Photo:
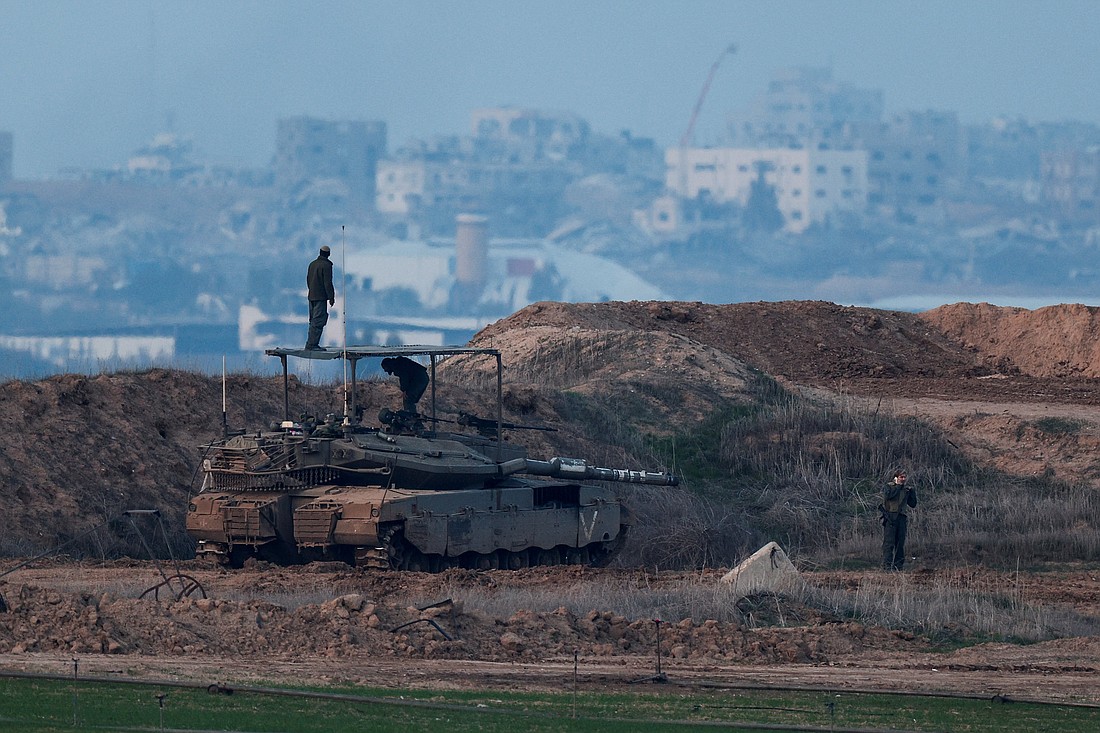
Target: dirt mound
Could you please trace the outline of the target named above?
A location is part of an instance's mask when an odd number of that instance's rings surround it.
[[[568,345],[580,336],[609,339],[616,334],[675,336],[678,340],[676,359],[690,364],[692,350],[709,350],[790,384],[820,386],[835,391],[881,397],[932,397],[937,399],[1100,404],[1100,383],[1095,378],[1099,366],[1089,366],[1096,311],[1082,306],[1058,306],[1033,312],[962,304],[920,314],[851,307],[816,301],[726,304],[648,302],[581,304],[537,303],[487,327],[475,337],[475,343],[510,350],[519,363],[539,353],[539,343],[551,333],[568,350]],[[606,349],[592,359],[608,366],[639,364],[655,372],[667,372],[668,361],[644,360],[652,352],[633,343],[629,349]],[[721,371],[699,364],[690,374],[721,384]],[[529,359],[545,372],[558,368],[558,361],[545,357]],[[722,393],[737,392],[743,380],[722,385]],[[1020,334],[1004,344],[988,333]],[[951,313],[966,314],[972,309],[983,317],[947,318]],[[612,369],[604,374],[615,381]]]
[[[940,307],[919,315],[922,320],[940,330],[967,348],[982,355],[987,362],[1003,364],[1035,377],[1052,378],[1079,377],[1100,378],[1100,308],[1076,304],[1056,305],[1035,310],[980,304],[958,303]]]
[[[669,427],[696,423],[712,412],[716,403],[749,401],[746,392],[751,373],[746,364],[719,346],[692,338],[691,333],[664,327],[664,323],[629,322],[630,308],[604,308],[623,304],[575,305],[553,303],[534,305],[480,332],[471,345],[497,348],[501,351],[507,382],[578,395],[614,406],[636,427],[660,433]],[[488,379],[494,366],[487,361],[458,360],[447,368],[481,372],[482,379]]]
[[[139,373],[128,372],[95,376],[61,375],[34,382],[11,381],[0,384],[0,431],[5,437],[0,460],[0,503],[7,517],[0,543],[0,554],[32,554],[66,543],[86,530],[128,509],[159,509],[170,527],[181,527],[188,494],[192,490],[203,443],[221,434],[221,380],[187,372],[157,369]],[[264,426],[283,415],[281,380],[235,375],[228,379],[228,419],[230,426]],[[291,380],[291,404],[313,404],[335,410],[340,401],[331,391],[307,386]],[[134,537],[133,550],[143,555]]]
[[[503,349],[508,379],[522,378],[535,385],[545,380],[560,390],[601,398],[653,432],[660,424],[682,428],[696,422],[720,401],[751,403],[761,398],[753,369],[828,400],[839,394],[867,401],[868,408],[915,414],[938,425],[953,442],[975,461],[1019,476],[1055,475],[1069,481],[1093,482],[1100,474],[1100,465],[1090,457],[1100,437],[1100,383],[1091,357],[1096,310],[1072,305],[1029,311],[962,304],[916,314],[848,307],[822,302],[790,302],[713,305],[699,303],[636,302],[587,304],[536,303],[486,328],[475,337],[475,344]]]
[[[980,357],[915,314],[843,306],[819,301],[797,301],[791,302],[726,304],[647,302],[582,304],[536,303],[482,330],[474,342],[502,347],[522,337],[523,332],[555,330],[563,339],[576,332],[662,332],[681,336],[693,344],[704,345],[771,375],[795,382],[823,383],[831,380],[859,377],[889,378],[911,376],[961,377],[989,373]]]

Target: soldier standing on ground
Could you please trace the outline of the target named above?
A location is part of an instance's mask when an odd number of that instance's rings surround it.
[[[883,560],[883,568],[888,571],[893,570],[901,570],[905,561],[905,544],[907,529],[906,507],[917,507],[917,497],[915,489],[906,486],[907,475],[902,471],[896,471],[892,480],[884,487],[883,504],[879,506],[882,514],[883,532],[882,554]]]
[[[398,377],[400,388],[403,394],[403,410],[410,413],[415,413],[417,403],[424,393],[429,383],[429,376],[425,367],[413,360],[403,356],[384,358],[381,362],[381,368],[387,373]]]
[[[335,293],[333,283],[333,265],[329,258],[330,254],[330,247],[326,245],[320,248],[318,257],[310,263],[307,272],[307,279],[309,310],[309,328],[305,350],[325,350],[319,344],[323,330],[328,321],[328,306],[335,306]]]

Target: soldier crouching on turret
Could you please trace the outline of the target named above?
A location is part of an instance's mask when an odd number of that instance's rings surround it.
[[[882,515],[883,532],[882,553],[884,571],[901,570],[905,560],[905,544],[907,529],[906,507],[917,507],[917,497],[915,489],[906,486],[906,474],[902,471],[896,471],[892,480],[884,487],[883,502],[879,508]]]
[[[397,357],[388,357],[381,360],[381,367],[386,373],[398,377],[400,389],[403,395],[403,411],[415,414],[417,403],[423,395],[429,383],[429,376],[425,367],[413,360],[403,356]]]

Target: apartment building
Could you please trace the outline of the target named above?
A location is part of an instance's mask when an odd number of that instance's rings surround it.
[[[718,203],[733,202],[743,206],[747,203],[753,181],[762,174],[766,183],[774,188],[779,209],[784,218],[784,229],[794,233],[802,232],[812,224],[826,223],[836,216],[863,214],[867,204],[867,152],[859,150],[761,149],[747,148],[671,148],[666,151],[666,187],[684,199],[708,198]]]
[[[527,162],[543,160],[561,161],[568,158],[572,149],[586,140],[590,133],[589,125],[584,119],[573,113],[513,107],[476,108],[471,114],[471,136],[483,152],[492,151],[497,155],[512,162]]]
[[[1044,152],[1041,157],[1041,195],[1043,201],[1065,219],[1075,223],[1092,224],[1100,223],[1100,147],[1092,146],[1085,149]]]
[[[944,200],[952,182],[959,183],[965,174],[966,136],[955,112],[926,111],[920,112],[909,111],[891,115],[882,123],[852,125],[850,133],[852,147],[864,149],[868,152],[868,204],[877,215],[913,220],[928,224],[941,224],[944,217]]]
[[[735,147],[803,147],[828,148],[847,147],[847,129],[849,125],[878,122],[882,117],[884,109],[883,91],[861,89],[834,80],[830,69],[798,67],[778,71],[765,89],[754,97],[747,109],[727,115],[727,137]]]
[[[289,189],[305,181],[326,178],[338,179],[346,183],[350,194],[357,199],[369,203],[374,201],[377,164],[385,152],[387,130],[385,122],[373,121],[330,121],[307,117],[296,117],[278,120],[277,127],[275,161],[275,180],[282,188]]]
[[[562,200],[565,187],[576,177],[570,168],[550,161],[521,163],[500,163],[469,160],[418,157],[413,159],[380,161],[377,169],[375,207],[378,213],[395,218],[418,219],[427,234],[450,234],[456,214],[464,211],[493,212],[496,227],[509,236],[538,236],[550,230],[563,208]]]

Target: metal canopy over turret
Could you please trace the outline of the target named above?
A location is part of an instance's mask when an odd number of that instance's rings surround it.
[[[499,356],[499,349],[458,346],[403,345],[397,346],[369,345],[359,345],[337,348],[331,348],[323,350],[312,350],[285,348],[266,349],[265,354],[282,357],[289,356],[310,359],[329,360],[346,357],[350,360],[372,357],[413,356],[444,356],[464,354],[487,354]]]
[[[503,409],[502,388],[502,365],[501,354],[498,349],[457,346],[404,345],[400,346],[360,345],[320,350],[310,350],[279,347],[265,350],[266,355],[279,357],[282,365],[284,388],[284,419],[290,421],[288,357],[329,361],[342,358],[351,363],[350,385],[351,405],[350,415],[356,414],[357,402],[356,382],[358,361],[364,358],[373,358],[427,356],[430,361],[431,412],[429,417],[434,420],[436,416],[436,370],[437,358],[458,355],[490,355],[495,357],[497,370],[497,404],[496,417],[498,446],[502,438]]]

